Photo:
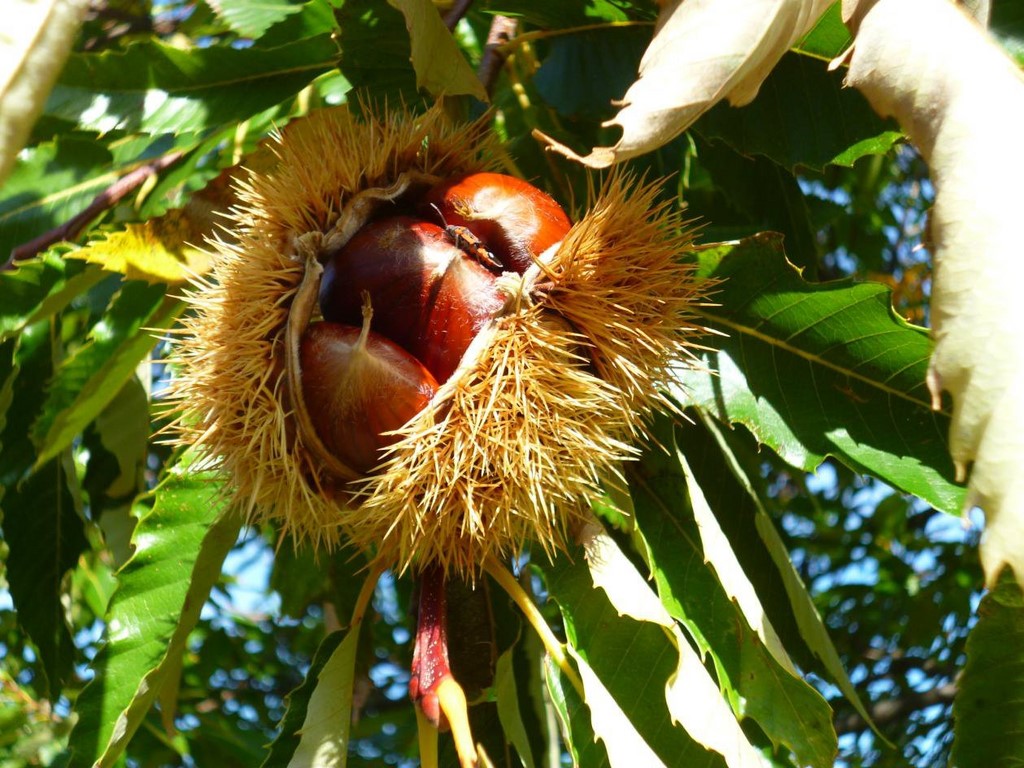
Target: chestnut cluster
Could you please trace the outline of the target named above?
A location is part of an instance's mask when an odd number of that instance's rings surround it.
[[[344,246],[327,258],[318,295],[323,321],[311,324],[302,335],[300,350],[303,398],[322,443],[344,464],[365,475],[381,461],[381,451],[397,439],[389,433],[405,424],[428,403],[440,385],[454,373],[474,337],[504,304],[495,279],[504,271],[523,273],[546,249],[562,240],[572,224],[563,210],[550,196],[518,178],[492,173],[475,173],[443,181],[427,191],[408,211],[369,220]]]

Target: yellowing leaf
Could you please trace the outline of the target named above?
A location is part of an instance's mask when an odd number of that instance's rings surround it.
[[[759,754],[749,742],[723,696],[696,653],[648,583],[596,519],[584,527],[579,536],[595,586],[603,589],[619,614],[662,626],[680,654],[677,669],[666,685],[666,700],[671,718],[686,730],[694,740],[722,755],[731,768],[753,768],[763,765]],[[611,766],[661,765],[656,756],[650,752],[651,763],[636,758],[642,753],[634,738],[650,750],[626,719],[625,725],[618,722],[624,715],[592,671],[573,653],[578,663],[595,734],[605,742]]]
[[[0,28],[0,186],[4,181],[43,107],[53,85],[63,66],[89,4],[88,0],[17,0],[4,6],[4,20]]]
[[[586,158],[540,133],[555,151],[595,168],[608,167],[614,163],[656,149],[676,137],[719,100],[726,98],[737,107],[754,99],[762,82],[788,48],[803,36],[831,4],[831,0],[674,0],[663,5],[652,41],[641,60],[638,78],[625,94],[621,111],[605,125],[622,127],[623,135],[614,147],[597,147]]]
[[[949,437],[951,453],[962,480],[973,461],[965,510],[977,504],[986,512],[986,529],[980,548],[987,585],[992,586],[1004,565],[1012,566],[1019,582],[1024,585],[1024,385],[1024,305],[1017,296],[1024,277],[1019,231],[1020,195],[1016,185],[1024,173],[1020,134],[1024,121],[1024,77],[982,29],[950,3],[927,0],[881,0],[864,12],[855,41],[847,82],[861,90],[879,113],[896,117],[927,161],[937,197],[929,220],[936,264],[931,316],[936,343],[927,378],[936,408],[943,390],[953,395],[953,420]]]
[[[92,241],[77,251],[68,254],[68,258],[78,258],[101,266],[106,270],[123,274],[130,279],[138,279],[153,283],[179,283],[206,272],[210,266],[208,253],[195,245],[202,240],[202,228],[191,220],[185,210],[172,211],[161,217],[139,224],[128,224],[123,231],[110,233],[103,238]]]
[[[429,0],[388,0],[389,4],[404,14],[412,45],[411,60],[417,77],[417,87],[425,88],[435,96],[469,94],[483,101],[489,100],[482,84],[459,49],[453,36],[445,26],[434,4]]]

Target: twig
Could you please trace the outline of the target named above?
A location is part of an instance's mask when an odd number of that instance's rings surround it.
[[[903,696],[880,701],[869,707],[868,711],[872,721],[879,728],[904,720],[910,713],[938,704],[948,704],[952,702],[957,692],[957,685],[953,681],[921,692],[911,692]],[[835,722],[836,733],[841,734],[860,731],[868,728],[867,722],[857,713],[853,713]]]
[[[454,29],[460,20],[464,17],[472,3],[473,0],[456,0],[448,11],[444,16],[444,23],[450,31]]]
[[[501,48],[516,35],[518,24],[517,20],[506,16],[496,15],[492,21],[478,71],[478,76],[488,94],[491,93],[498,74],[507,57]]]
[[[12,268],[17,261],[30,258],[54,244],[62,241],[74,239],[95,217],[116,204],[128,194],[138,188],[151,176],[165,169],[183,157],[184,153],[180,151],[174,151],[147,163],[131,171],[120,178],[95,197],[86,208],[63,224],[13,249],[3,267],[3,271]]]

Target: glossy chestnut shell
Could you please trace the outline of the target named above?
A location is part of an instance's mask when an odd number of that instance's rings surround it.
[[[442,227],[407,216],[398,216],[370,222],[325,264],[319,297],[324,320],[351,325],[359,324],[362,292],[367,292],[375,309],[374,330],[398,344],[420,361],[440,381],[445,381],[456,369],[469,344],[487,321],[501,308],[503,301],[496,287],[495,275],[456,245],[453,239]]]
[[[440,217],[442,225],[464,227],[474,234],[506,269],[522,273],[533,263],[534,258],[562,239],[571,227],[570,219],[555,200],[529,183],[515,177],[494,173],[475,173],[448,180],[432,188],[425,197],[421,209],[422,215],[435,219]]]

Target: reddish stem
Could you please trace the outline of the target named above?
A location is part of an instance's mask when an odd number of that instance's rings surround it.
[[[421,574],[416,638],[414,647],[409,686],[410,697],[420,708],[433,725],[443,730],[449,726],[440,705],[436,690],[443,679],[452,677],[448,657],[447,628],[447,607],[444,574],[440,568],[430,567]]]

